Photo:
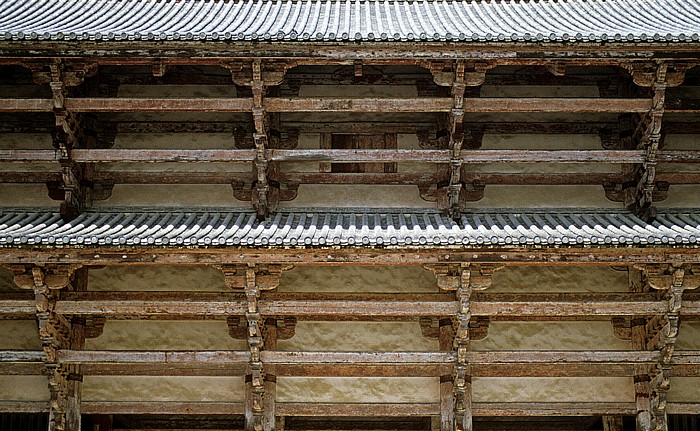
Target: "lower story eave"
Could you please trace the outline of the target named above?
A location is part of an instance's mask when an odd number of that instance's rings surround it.
[[[314,265],[411,266],[427,264],[458,264],[462,263],[563,266],[587,266],[656,263],[700,263],[700,247],[695,246],[683,247],[517,247],[483,248],[421,246],[396,248],[388,247],[251,247],[158,247],[136,245],[117,247],[91,246],[0,246],[0,264],[69,264],[92,265],[203,265],[256,264],[285,264]]]

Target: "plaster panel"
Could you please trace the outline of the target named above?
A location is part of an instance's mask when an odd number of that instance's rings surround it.
[[[276,402],[358,403],[433,403],[439,401],[439,378],[425,377],[406,378],[402,377],[390,378],[369,378],[357,377],[353,378],[331,377],[316,378],[296,377],[278,377]]]
[[[232,82],[231,86],[225,85],[147,85],[125,84],[119,86],[118,91],[118,97],[151,98],[232,98],[236,97],[236,89]]]
[[[418,322],[319,322],[299,321],[296,325],[295,334],[290,340],[279,340],[277,350],[326,351],[434,351],[439,350],[438,340],[429,339],[422,336]]]
[[[662,208],[696,208],[700,207],[700,185],[671,185],[668,194],[668,198],[662,201],[653,203],[655,207]]]
[[[163,377],[141,376],[85,376],[83,386],[83,401],[128,401],[201,402],[239,402],[244,400],[244,384],[243,377]]]
[[[667,134],[664,139],[663,150],[675,151],[678,150],[696,150],[700,149],[699,141],[700,143],[700,135],[696,134],[685,134],[681,135],[677,134]],[[688,172],[697,173],[700,168],[695,164],[665,163],[659,163],[656,168],[658,173],[675,172]]]
[[[147,207],[152,206],[182,207],[186,208],[199,207],[221,207],[245,209],[251,209],[250,202],[239,201],[234,198],[231,186],[226,184],[191,185],[187,184],[153,185],[138,185],[116,184],[110,198],[102,201],[95,202],[93,207],[135,206],[133,207],[143,206]]]
[[[500,150],[507,149],[518,150],[522,149],[541,150],[598,150],[602,149],[599,135],[575,135],[571,134],[553,135],[509,134],[485,134],[483,140],[481,149],[492,150]],[[485,164],[466,164],[466,172],[534,173],[599,173],[620,172],[619,165],[596,163],[489,163]]]
[[[281,172],[319,172],[319,162],[281,162]],[[296,149],[320,149],[320,140],[321,135],[317,133],[300,133],[299,135]]]
[[[397,163],[397,173],[435,173],[437,165],[433,163]],[[406,149],[421,150],[420,143],[417,136],[414,134],[397,134],[397,149]]]
[[[469,202],[467,207],[478,208],[610,208],[621,208],[622,204],[609,201],[606,197],[602,186],[568,186],[560,185],[552,186],[486,185],[484,193],[484,198],[476,202]]]
[[[40,338],[39,340],[37,322],[34,320],[0,320],[0,334],[4,334],[0,339],[0,349],[7,350],[42,350],[42,345]]]
[[[16,84],[11,85],[0,85],[0,97],[5,98],[51,98],[50,90],[48,85]]]
[[[299,89],[299,97],[322,97],[369,98],[373,97],[384,98],[411,98],[418,97],[417,89],[415,85],[301,85]]]
[[[54,149],[51,133],[0,133],[0,148],[5,149],[39,149],[50,150]]]
[[[0,183],[0,207],[51,207],[58,211],[60,203],[49,198],[47,188],[45,184],[27,184],[5,183]]]
[[[529,85],[525,86],[517,85],[483,85],[481,88],[480,96],[484,98],[511,97],[527,97],[544,98],[548,97],[553,98],[595,98],[599,97],[599,91],[597,86],[566,86],[544,85]]]
[[[700,402],[700,377],[672,377],[670,380],[670,387],[667,397],[667,402],[683,402],[696,403]]]
[[[282,273],[279,289],[280,292],[339,293],[369,292],[382,293],[437,293],[438,289],[435,278],[431,272],[420,267],[414,266],[408,267],[389,267],[379,266],[375,267],[349,266],[336,267],[332,266],[316,267],[309,267],[299,266]]]
[[[551,322],[512,322],[492,321],[489,325],[488,334],[486,339],[471,341],[472,350],[488,351],[495,350],[561,350],[565,351],[590,350],[632,350],[631,342],[616,338],[613,333],[613,328],[610,321],[573,321]]]
[[[472,378],[473,402],[634,402],[635,391],[632,377],[587,377],[583,378],[557,377],[491,377],[487,378]]]
[[[14,282],[14,275],[12,271],[3,266],[0,266],[0,292],[19,291],[20,289]]]
[[[628,271],[620,271],[607,267],[542,267],[508,266],[494,273],[492,286],[487,293],[541,293],[545,292],[560,293],[611,292],[628,292]]]
[[[0,400],[7,401],[48,401],[50,397],[48,386],[48,381],[46,376],[38,375],[27,376],[13,375],[0,375]]]
[[[229,291],[225,284],[222,272],[212,267],[204,266],[187,267],[167,266],[146,266],[142,267],[118,267],[90,268],[88,289],[92,291],[208,291],[214,292]]]
[[[280,202],[279,209],[316,207],[321,208],[356,208],[360,207],[371,208],[435,208],[436,204],[422,200],[419,195],[418,187],[411,185],[358,185],[326,184],[303,184],[299,186],[298,196],[295,200],[287,202]]]
[[[247,341],[234,339],[229,336],[227,324],[222,320],[198,321],[148,321],[128,320],[122,321],[108,320],[105,325],[103,333],[100,337],[86,340],[86,349],[103,350],[248,350]]]
[[[681,320],[680,326],[676,343],[676,350],[700,350],[700,321],[685,321]]]

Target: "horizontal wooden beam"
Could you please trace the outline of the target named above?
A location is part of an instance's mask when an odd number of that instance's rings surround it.
[[[50,409],[50,405],[49,401],[0,401],[0,413],[47,413]]]
[[[546,402],[520,403],[504,403],[474,402],[472,405],[472,415],[477,416],[506,417],[521,416],[587,416],[610,415],[635,415],[637,411],[636,405],[633,401],[628,403],[620,402],[591,403],[587,402],[551,403]]]
[[[8,363],[19,362],[24,363],[39,362],[43,362],[45,358],[45,355],[43,351],[19,350],[0,350],[0,363]]]
[[[376,365],[393,366],[399,364],[450,364],[456,362],[456,354],[452,352],[349,352],[327,351],[318,352],[302,351],[261,351],[261,360],[265,363],[271,365],[318,364],[333,365]],[[105,364],[128,363],[179,364],[224,364],[241,365],[249,362],[250,354],[246,351],[116,351],[94,350],[60,350],[58,356],[59,362],[66,364]],[[468,362],[474,364],[532,364],[571,363],[613,364],[653,363],[659,361],[660,353],[656,351],[468,351],[467,356]],[[700,351],[685,352],[684,359],[674,359],[671,363],[700,363]]]
[[[664,313],[666,305],[645,294],[612,294],[600,293],[559,295],[498,294],[480,293],[473,297],[471,307],[472,315],[498,318],[499,320],[539,318],[543,320],[567,317],[588,318],[608,318],[622,316],[645,316]],[[458,303],[448,295],[416,295],[398,300],[397,295],[341,295],[334,298],[327,295],[312,299],[303,294],[287,294],[282,296],[270,295],[259,300],[260,313],[269,316],[292,316],[304,319],[325,320],[332,318],[377,318],[436,316],[451,316],[458,312]],[[117,295],[91,293],[69,293],[65,299],[57,302],[56,311],[61,314],[74,315],[99,315],[112,318],[127,317],[151,318],[155,317],[174,318],[201,317],[219,318],[245,314],[246,302],[242,298],[202,294],[191,294],[184,298],[171,294],[135,294],[130,300]],[[0,295],[0,314],[25,314],[30,315],[34,312],[31,300],[3,300]],[[682,315],[689,316],[700,316],[700,302],[690,297],[684,303]]]
[[[440,407],[438,403],[432,403],[419,404],[415,403],[395,404],[380,403],[382,404],[356,403],[319,403],[315,402],[305,403],[280,402],[275,405],[277,415],[281,416],[312,417],[420,417],[440,415]]]
[[[276,406],[276,413],[281,416],[312,417],[347,416],[366,417],[422,417],[439,415],[440,407],[438,403],[417,404],[413,403],[398,404],[342,403],[319,403],[315,402],[301,403],[279,402]],[[524,403],[503,403],[473,402],[472,407],[473,415],[485,417],[504,416],[510,417],[519,416],[586,416],[609,415],[636,415],[636,404],[632,402],[580,403],[544,403],[540,402]],[[243,403],[231,402],[160,402],[82,401],[81,414],[136,414],[205,415],[240,415],[244,413]],[[689,411],[697,404],[668,403],[668,411]],[[33,405],[29,403],[13,403],[19,408],[23,405],[29,405],[35,409],[42,408],[41,404]]]
[[[156,414],[167,415],[241,415],[245,413],[244,402],[178,402],[168,401],[164,402],[154,401],[83,401],[80,406],[81,414],[107,415],[111,414],[132,415],[152,415]]]
[[[441,263],[441,264],[469,262],[482,264],[486,263],[534,266],[603,266],[642,263],[669,263],[681,261],[687,263],[700,263],[700,250],[692,246],[671,248],[663,247],[573,247],[541,248],[507,247],[490,249],[461,247],[401,248],[372,249],[361,247],[327,248],[211,248],[196,248],[180,249],[137,245],[139,246],[62,248],[59,254],[54,249],[43,247],[0,248],[0,264],[37,264],[44,263],[83,264],[88,261],[93,265],[151,265],[211,265],[252,263],[259,264],[299,264],[319,266],[381,266],[392,265],[405,266]]]
[[[555,113],[559,112],[582,113],[641,113],[648,112],[652,103],[651,99],[568,98],[464,98],[464,111],[470,113]],[[358,112],[381,113],[448,112],[453,108],[452,98],[292,98],[269,97],[264,100],[263,107],[268,112]],[[74,112],[250,112],[254,106],[251,98],[202,98],[196,99],[170,98],[65,98],[65,108]],[[52,99],[0,99],[0,112],[50,112],[53,108]],[[675,111],[683,112],[685,107],[681,105]]]

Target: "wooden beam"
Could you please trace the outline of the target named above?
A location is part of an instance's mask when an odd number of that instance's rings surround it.
[[[109,414],[120,415],[149,415],[153,414],[170,415],[242,415],[244,411],[243,403],[233,402],[157,402],[141,401],[137,402],[129,401],[83,401],[81,406],[82,414],[94,414],[105,415]]]
[[[439,405],[432,403],[418,404],[414,403],[396,404],[342,403],[301,403],[285,402],[283,403],[277,403],[277,411],[280,416],[333,417],[406,417],[431,416],[439,413]]]
[[[587,416],[610,415],[633,415],[637,412],[635,403],[617,402],[593,403],[582,402],[560,403],[499,403],[477,402],[473,404],[473,410],[474,416],[506,417],[521,416]]]

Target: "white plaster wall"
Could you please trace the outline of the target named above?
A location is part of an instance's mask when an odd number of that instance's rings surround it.
[[[118,97],[147,98],[236,98],[236,89],[232,82],[231,85],[146,85],[124,84],[119,86],[118,91]]]
[[[296,325],[295,334],[291,339],[278,341],[277,350],[298,351],[435,351],[440,350],[438,340],[428,339],[422,336],[418,322],[320,322],[298,321]]]
[[[0,350],[42,350],[42,345],[40,338],[39,340],[37,322],[34,320],[0,320],[0,334],[4,334],[0,338]]]
[[[466,209],[473,208],[600,208],[620,208],[622,204],[612,202],[605,197],[603,186],[559,185],[548,186],[544,185],[486,185],[484,192],[484,198],[476,202],[469,202]]]
[[[431,272],[417,266],[398,267],[338,266],[309,267],[299,266],[283,272],[280,281],[279,292],[355,293],[353,292],[376,293],[438,293],[435,277]]]
[[[570,86],[540,85],[528,85],[524,86],[516,85],[482,85],[480,95],[484,98],[513,97],[526,97],[541,98],[545,97],[558,98],[594,98],[599,97],[599,91],[597,86],[592,85]]]
[[[667,397],[667,402],[675,402],[698,403],[700,400],[700,377],[672,377],[670,381],[670,387]]]
[[[663,151],[692,150],[696,150],[700,149],[700,135],[694,134],[684,134],[682,135],[669,133],[665,137],[664,142]],[[657,173],[676,172],[684,172],[697,173],[700,169],[697,164],[658,163],[657,168]]]
[[[57,211],[60,205],[60,203],[49,198],[47,188],[45,184],[26,184],[0,183],[0,207],[51,207]]]
[[[247,341],[230,338],[228,332],[227,322],[222,320],[210,321],[168,321],[108,320],[105,325],[103,333],[100,337],[86,340],[85,348],[89,350],[232,350],[248,350]]]
[[[228,133],[120,133],[116,135],[114,149],[206,149],[235,149],[235,143],[232,134]],[[102,163],[97,165],[98,171],[138,172],[252,172],[252,163],[222,163],[218,162],[196,163],[147,163]]]
[[[213,402],[240,402],[245,399],[243,377],[227,377],[223,376],[209,377],[180,377],[124,376],[85,376],[83,386],[83,401],[121,401],[128,402],[132,401]]]
[[[473,402],[480,402],[634,402],[634,386],[632,377],[587,377],[583,378],[575,377],[480,377],[472,379]]]
[[[481,150],[518,150],[522,149],[539,150],[602,150],[599,135],[586,135],[564,134],[559,135],[519,134],[484,134]],[[490,163],[486,164],[466,164],[467,172],[531,173],[607,173],[620,171],[619,165],[608,164],[580,163]]]
[[[494,273],[492,287],[486,292],[491,293],[574,293],[597,292],[628,292],[628,273],[624,271],[618,271],[609,267],[561,267],[557,266],[545,267],[509,266]]]
[[[38,375],[27,376],[13,375],[0,375],[0,400],[5,401],[48,401],[50,397],[48,386],[48,381],[46,376]]]
[[[681,317],[680,329],[679,327],[678,337],[676,341],[676,350],[700,350],[700,321],[685,321]]]
[[[278,377],[276,402],[356,403],[434,403],[439,401],[439,379],[430,377],[410,378],[397,377],[387,378],[374,378],[354,377],[350,378],[336,377]]]
[[[672,185],[669,189],[668,198],[662,201],[653,203],[658,208],[696,208],[700,207],[700,185]]]
[[[88,286],[89,290],[96,291],[199,291],[224,292],[228,291],[221,271],[215,268],[206,266],[180,267],[174,266],[136,266],[132,267],[118,267],[90,268],[88,273],[89,279]]]
[[[14,282],[14,275],[12,271],[3,266],[0,266],[0,292],[19,291],[20,289]]]
[[[355,98],[369,98],[373,97],[380,98],[403,98],[418,97],[417,89],[415,85],[301,85],[299,89],[299,97],[322,97]]]
[[[621,340],[615,337],[613,333],[613,328],[610,321],[572,321],[550,322],[511,322],[493,321],[489,323],[488,335],[484,340],[471,341],[471,348],[478,351],[507,350],[562,350],[566,351],[593,350],[632,350],[631,341]]]
[[[278,209],[301,208],[356,208],[360,207],[371,208],[437,208],[435,203],[425,201],[420,198],[418,187],[410,185],[352,185],[330,184],[303,184],[299,186],[298,196],[294,201],[280,202]]]

